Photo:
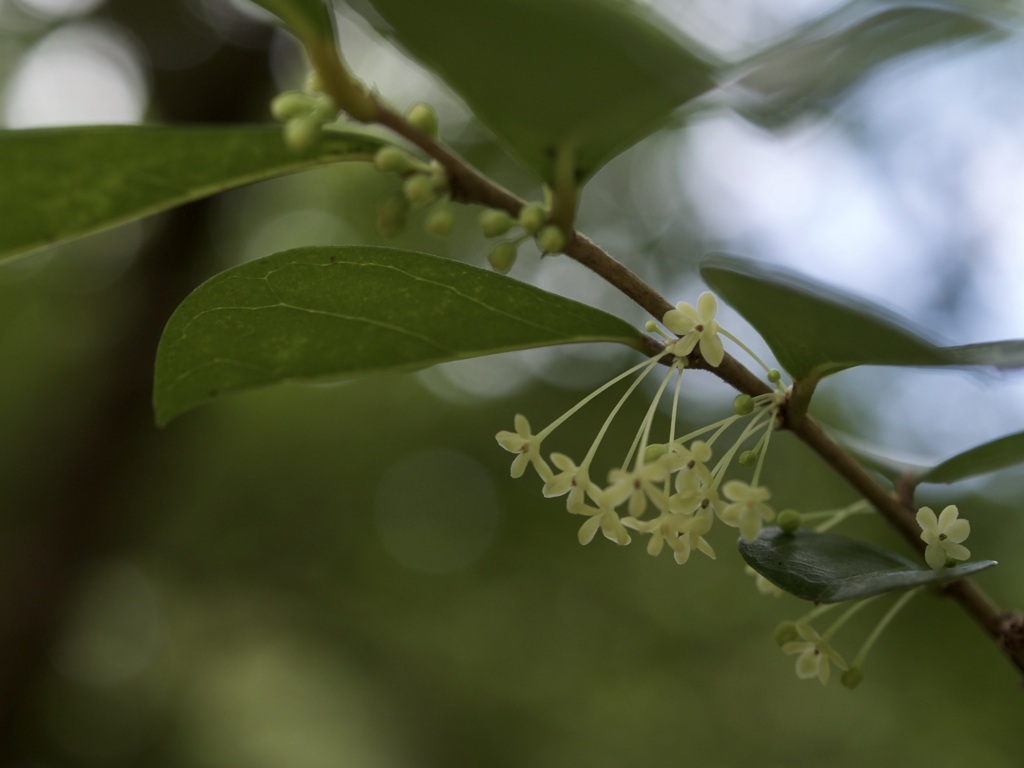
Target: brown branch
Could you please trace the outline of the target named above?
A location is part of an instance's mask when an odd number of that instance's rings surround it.
[[[911,493],[898,496],[886,490],[845,450],[810,417],[801,418],[796,424],[787,424],[784,413],[781,428],[790,430],[878,510],[881,515],[916,552],[923,554],[925,546],[916,523]],[[390,129],[417,147],[440,164],[446,172],[453,200],[504,210],[512,216],[517,216],[525,201],[492,181],[443,144],[413,126],[391,108],[379,101],[376,122]],[[969,580],[963,579],[947,584],[942,591],[956,602],[994,641],[1020,673],[1024,676],[1024,614],[1015,612],[1005,613]],[[660,320],[673,306],[648,284],[579,231],[574,231],[564,253],[595,273],[647,311],[653,318]],[[754,396],[771,392],[770,387],[729,354],[718,367],[711,368],[695,352],[691,359],[694,367],[708,370],[738,391]]]

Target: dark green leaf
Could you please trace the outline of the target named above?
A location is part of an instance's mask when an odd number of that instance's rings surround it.
[[[883,308],[855,298],[783,269],[729,256],[715,256],[702,263],[701,273],[708,285],[739,312],[764,338],[783,367],[796,379],[816,381],[822,377],[856,365],[921,366],[950,364],[951,360],[943,350],[907,327],[906,321]]]
[[[302,40],[311,42],[317,39],[333,39],[334,33],[330,13],[324,0],[251,0],[255,3],[275,15]]]
[[[311,151],[300,156],[285,148],[279,127],[102,126],[0,132],[0,208],[4,213],[0,236],[0,259],[81,236],[228,189],[326,163],[371,159],[384,141],[358,134],[327,132]]]
[[[1016,370],[1024,368],[1024,340],[1007,340],[996,342],[987,342],[946,348],[945,352],[952,357],[955,364],[974,366],[991,366],[1001,370]]]
[[[1013,433],[970,449],[946,460],[922,474],[919,478],[919,482],[950,484],[966,478],[984,474],[1019,464],[1024,463],[1024,432]]]
[[[643,349],[642,335],[629,324],[603,312],[491,272],[446,259],[397,249],[366,247],[316,247],[285,251],[229,270],[207,281],[182,302],[167,324],[157,352],[154,396],[158,424],[221,394],[285,381],[337,379],[370,372],[405,370],[506,351],[577,342],[611,341]]]
[[[806,27],[769,50],[760,53],[738,66],[741,75],[739,86],[744,90],[736,105],[741,113],[760,124],[777,125],[787,123],[809,110],[831,108],[852,87],[878,66],[900,56],[926,47],[995,35],[998,29],[987,19],[965,13],[962,8],[945,9],[932,5],[893,8],[865,17],[865,5],[851,3]]]
[[[614,0],[364,0],[352,4],[380,29],[444,79],[531,170],[547,182],[554,183],[554,157],[560,152],[570,152],[579,180],[589,177],[604,163],[662,125],[676,108],[713,87],[709,63],[694,53],[695,45],[670,32],[670,25],[633,3]]]
[[[883,593],[956,580],[996,565],[994,561],[976,561],[938,570],[918,568],[913,562],[879,547],[841,535],[800,530],[790,535],[775,526],[762,530],[757,538],[749,542],[740,541],[739,550],[745,561],[758,573],[785,591],[797,597],[819,603],[831,603],[864,598]]]

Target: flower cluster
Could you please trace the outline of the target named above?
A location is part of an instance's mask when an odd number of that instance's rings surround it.
[[[505,450],[516,454],[511,470],[512,477],[521,477],[530,466],[542,480],[544,497],[566,497],[567,512],[585,517],[577,535],[581,544],[588,544],[598,532],[619,545],[629,544],[634,533],[648,536],[647,552],[656,556],[668,547],[677,563],[686,563],[694,549],[714,558],[715,552],[706,538],[716,519],[738,530],[744,539],[754,539],[764,523],[774,519],[769,489],[759,484],[762,463],[784,394],[780,391],[754,398],[739,396],[734,415],[680,437],[676,433],[679,397],[688,355],[696,349],[714,367],[725,358],[720,332],[726,335],[715,319],[717,302],[711,293],[703,293],[694,307],[683,302],[664,316],[663,324],[679,336],[666,338],[666,350],[612,379],[535,435],[525,415],[515,416],[515,431],[498,432],[497,441]],[[673,357],[622,464],[608,473],[604,484],[597,479],[594,462],[599,446],[622,405],[668,352]],[[612,409],[585,456],[578,462],[564,453],[552,452],[546,458],[541,446],[557,427],[604,391],[636,373],[636,377]],[[666,443],[655,443],[650,439],[657,406],[674,380],[672,414]],[[741,463],[757,463],[751,481],[724,480],[727,470],[737,457]],[[746,420],[737,439],[715,460],[717,445],[732,425]],[[740,452],[741,447],[753,443],[750,449]]]

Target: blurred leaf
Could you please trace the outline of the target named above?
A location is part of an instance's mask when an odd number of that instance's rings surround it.
[[[384,141],[361,134],[330,131],[307,153],[298,156],[285,147],[279,127],[98,126],[0,132],[0,210],[5,211],[0,232],[0,259],[78,237],[242,185],[323,164],[351,160],[370,160]]]
[[[926,47],[994,34],[998,29],[988,20],[959,8],[944,9],[935,5],[896,7],[865,17],[865,4],[849,3],[773,47],[740,64],[737,70],[744,72],[737,84],[747,92],[739,98],[738,110],[756,123],[771,125],[786,124],[810,109],[823,109],[831,106],[873,69],[897,57]]]
[[[916,476],[927,470],[928,466],[918,461],[913,461],[895,457],[879,447],[852,435],[845,433],[830,426],[827,430],[831,436],[859,460],[863,464],[889,479],[894,481],[902,475],[908,475]]]
[[[553,184],[555,154],[569,150],[580,182],[595,172],[601,165],[662,125],[676,108],[713,87],[710,64],[693,53],[694,45],[673,32],[669,24],[638,5],[620,0],[355,0],[351,4],[379,28],[443,78],[534,173]]]
[[[946,348],[945,352],[951,356],[956,364],[992,366],[1001,370],[1015,370],[1024,368],[1024,340],[1004,340],[1006,341],[980,343]]]
[[[251,0],[276,16],[303,41],[311,41],[317,39],[334,39],[334,32],[330,14],[324,0]]]
[[[975,447],[950,458],[927,471],[918,478],[918,482],[950,484],[957,481],[1019,464],[1024,463],[1024,431],[1005,436]]]
[[[996,565],[995,561],[977,561],[939,570],[921,569],[907,559],[876,546],[840,535],[801,530],[788,534],[775,526],[762,530],[757,538],[749,542],[740,540],[739,549],[744,560],[756,571],[781,589],[797,597],[819,603],[831,603],[863,598],[887,592],[904,590],[919,586],[952,581]]]
[[[906,321],[882,307],[860,300],[789,271],[734,257],[719,255],[704,261],[700,271],[707,284],[740,313],[764,338],[781,364],[794,378],[814,381],[847,368],[859,365],[920,366],[950,364],[951,360],[944,351],[906,327]]]
[[[154,392],[157,421],[162,425],[177,415],[223,393],[287,381],[336,379],[370,372],[407,370],[444,362],[514,350],[578,342],[611,341],[643,349],[642,334],[624,321],[582,304],[470,265],[415,252],[373,247],[313,247],[283,252],[233,268],[207,281],[183,301],[166,325],[157,353]]]

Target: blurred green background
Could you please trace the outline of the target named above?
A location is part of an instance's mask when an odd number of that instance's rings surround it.
[[[609,766],[694,761],[707,765],[1019,765],[1024,750],[1021,681],[988,640],[952,605],[930,595],[914,599],[872,653],[857,691],[800,680],[771,638],[775,623],[803,615],[808,605],[759,595],[734,552],[735,532],[718,525],[712,536],[717,562],[696,554],[685,567],[600,539],[582,549],[561,501],[541,499],[537,478],[508,479],[509,458],[493,439],[520,412],[538,429],[636,359],[608,346],[545,350],[330,386],[289,386],[225,399],[156,431],[147,401],[156,338],[173,305],[203,279],[227,266],[296,245],[378,243],[374,206],[398,184],[364,167],[333,167],[258,185],[0,266],[0,762],[13,766]],[[1023,336],[1024,126],[1020,95],[1021,36],[969,45],[940,45],[870,70],[853,70],[851,91],[757,125],[712,102],[603,168],[585,194],[580,226],[673,300],[694,300],[698,259],[718,247],[789,265],[889,305],[954,343]],[[292,41],[228,0],[0,0],[0,84],[6,126],[108,122],[265,122],[273,93],[302,83],[304,66]],[[837,429],[933,461],[1024,426],[1021,382],[1013,378],[872,370],[848,372],[823,386],[814,412]],[[423,98],[438,106],[444,137],[486,171],[527,197],[540,193],[444,88],[342,10],[342,45],[358,73],[401,108]],[[958,487],[922,489],[922,503],[956,503],[973,525],[971,552],[1002,563],[978,580],[1004,607],[1024,607],[1020,472],[1009,471]],[[837,2],[766,3],[661,3],[661,12],[725,58],[737,58],[784,37]],[[773,441],[765,472],[777,506],[809,511],[846,505],[856,497],[803,448],[783,434]],[[524,250],[513,276],[594,303],[638,323],[645,318],[581,267]],[[482,264],[487,248],[468,209],[449,239],[425,236],[416,216],[391,243]],[[732,398],[713,379],[692,375],[685,390],[683,421],[696,426],[725,416]],[[556,450],[583,451],[608,411],[592,407],[557,432]],[[849,659],[885,609],[866,609],[836,640]],[[880,523],[864,517],[844,529],[900,549]],[[615,428],[627,442],[648,404],[638,395]],[[726,311],[725,326],[743,333],[743,322]]]

